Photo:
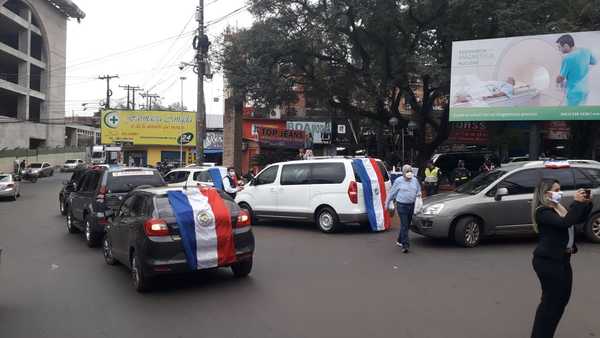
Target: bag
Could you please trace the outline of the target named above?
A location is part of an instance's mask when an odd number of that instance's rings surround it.
[[[414,213],[415,215],[419,214],[422,210],[423,206],[423,199],[421,197],[417,197],[416,201],[415,202]]]
[[[395,206],[394,202],[390,202],[390,203],[387,207],[387,209],[386,207],[388,213],[390,217],[393,217],[395,213]]]

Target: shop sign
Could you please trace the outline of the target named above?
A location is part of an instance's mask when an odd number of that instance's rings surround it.
[[[258,136],[258,140],[261,145],[266,145],[279,147],[292,148],[299,148],[303,147],[304,143],[305,136],[305,132],[301,130],[294,130],[278,128],[258,127],[257,130]]]
[[[304,131],[307,134],[312,134],[314,144],[327,144],[331,143],[331,135],[332,129],[331,122],[324,122],[302,121],[287,121],[287,129]]]
[[[223,149],[223,145],[224,141],[223,132],[207,132],[206,137],[204,143],[204,148],[207,149]]]
[[[485,123],[481,122],[462,122],[460,123],[451,123],[451,129],[450,134],[448,140],[449,143],[466,144],[487,144],[489,140],[489,135],[487,127]]]
[[[566,121],[550,121],[549,122],[545,122],[544,127],[545,135],[545,139],[552,140],[568,140],[570,135],[570,128]]]

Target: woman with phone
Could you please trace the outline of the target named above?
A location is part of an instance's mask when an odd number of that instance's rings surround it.
[[[577,253],[577,247],[574,242],[575,237],[574,225],[585,222],[592,208],[591,197],[584,189],[578,190],[575,195],[575,200],[568,209],[561,204],[562,194],[559,181],[544,179],[537,185],[532,203],[532,218],[534,229],[539,235],[539,242],[533,254],[533,267],[540,281],[542,292],[541,302],[538,306],[531,336],[533,338],[549,338],[553,337],[564,310],[569,301],[572,287],[572,270],[570,262],[571,255]]]

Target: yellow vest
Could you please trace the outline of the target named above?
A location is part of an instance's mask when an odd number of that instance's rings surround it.
[[[435,167],[431,170],[428,168],[425,169],[425,182],[428,183],[436,183],[438,182],[439,168]]]

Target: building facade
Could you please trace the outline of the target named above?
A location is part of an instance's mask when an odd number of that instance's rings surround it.
[[[65,146],[65,97],[67,22],[69,18],[81,19],[86,16],[71,0],[0,0],[0,148],[25,148],[32,149],[61,146]]]

